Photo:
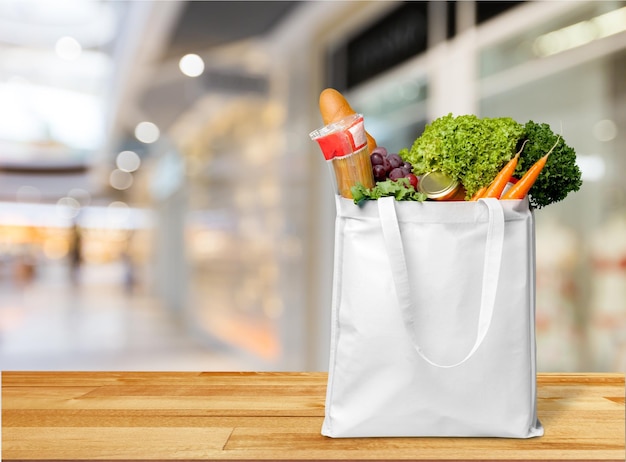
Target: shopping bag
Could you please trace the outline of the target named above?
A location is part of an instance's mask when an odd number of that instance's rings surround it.
[[[477,202],[403,202],[387,197],[358,206],[350,200],[337,196],[330,360],[325,412],[322,434],[332,437],[447,436],[528,438],[543,435],[543,429],[536,416],[536,381],[534,320],[535,286],[534,219],[527,200],[482,199]]]

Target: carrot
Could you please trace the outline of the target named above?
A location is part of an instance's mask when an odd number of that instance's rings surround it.
[[[520,154],[518,152],[501,170],[489,186],[486,191],[483,197],[488,198],[500,198],[501,194],[516,168]]]
[[[502,197],[503,200],[521,199],[525,197],[534,184],[545,165],[551,153],[557,145],[560,139],[560,134],[556,142],[550,151],[533,164],[517,183],[510,188]]]
[[[519,158],[528,140],[525,140],[520,149],[515,155],[502,169],[491,183],[482,197],[491,198],[489,197],[500,198],[504,189],[511,178],[517,166]]]
[[[477,190],[471,198],[470,201],[476,201],[481,198],[485,196],[484,195],[487,190],[487,186],[484,186]]]
[[[331,124],[356,113],[342,94],[338,91],[332,88],[326,88],[320,93],[319,102],[319,107],[324,125]],[[370,154],[377,146],[375,139],[370,134],[366,132],[367,141]]]
[[[520,149],[510,161],[503,168],[494,179],[490,185],[481,187],[472,197],[469,201],[476,201],[481,198],[485,198],[492,197],[499,198],[507,184],[511,178],[516,167],[520,156],[528,140],[525,140]]]

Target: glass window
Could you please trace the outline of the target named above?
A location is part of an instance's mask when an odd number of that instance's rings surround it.
[[[480,54],[481,76],[492,76],[505,69],[514,69],[520,80],[497,91],[486,87],[497,80],[491,77],[481,80],[480,115],[487,117],[510,116],[522,123],[530,120],[549,124],[555,133],[562,133],[565,141],[577,151],[577,162],[583,172],[583,187],[561,202],[536,211],[537,261],[537,324],[538,366],[540,370],[590,370],[603,371],[622,370],[626,364],[626,190],[622,176],[626,169],[622,146],[626,140],[626,44],[611,35],[598,36],[586,44],[580,44],[554,52],[554,56],[538,57],[530,44],[536,44],[551,31],[561,32],[569,26],[609,23],[607,18],[620,18],[626,14],[624,7],[615,9],[621,2],[588,2],[585,7],[570,15],[483,50]],[[626,31],[626,15],[624,20],[620,23]],[[608,5],[614,8],[607,13]]]

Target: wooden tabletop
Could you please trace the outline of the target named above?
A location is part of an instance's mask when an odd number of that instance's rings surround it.
[[[625,387],[623,374],[540,374],[538,378],[538,414],[545,428],[544,437],[526,440],[479,438],[403,438],[331,439],[321,435],[327,374],[321,373],[150,373],[96,372],[2,372],[2,460],[105,460],[292,459],[396,459],[431,460],[436,459],[473,460],[625,460]]]

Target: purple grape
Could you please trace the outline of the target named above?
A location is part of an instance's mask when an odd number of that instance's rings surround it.
[[[374,152],[370,157],[372,165],[382,165],[383,163],[383,157],[380,153],[376,152]]]
[[[400,178],[403,178],[405,175],[401,168],[394,168],[389,174],[389,179],[395,181]]]
[[[405,176],[409,174],[410,172],[411,174],[411,170],[407,168],[404,165],[401,167],[400,168],[403,172]]]
[[[388,173],[392,170],[392,167],[388,157],[383,157],[383,164],[382,164],[385,169],[385,172]]]
[[[401,157],[397,154],[391,154],[387,156],[387,157],[393,169],[397,168],[403,165],[404,162]]]
[[[386,179],[387,173],[383,166],[381,165],[374,165],[373,168],[373,174],[376,181],[385,181]]]
[[[381,155],[383,157],[387,157],[388,153],[387,149],[381,146],[378,146],[372,150],[371,154],[377,153]]]
[[[408,173],[411,173],[413,169],[413,168],[412,164],[408,162],[404,162],[403,167],[404,168],[408,170]]]

